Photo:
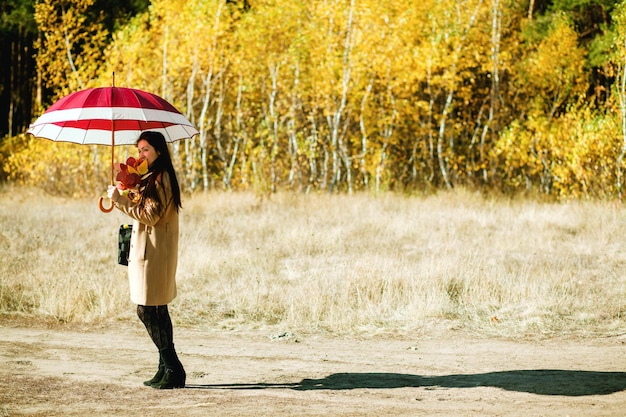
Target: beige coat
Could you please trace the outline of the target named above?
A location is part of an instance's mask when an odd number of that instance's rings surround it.
[[[157,180],[157,188],[162,201],[168,201],[162,215],[149,215],[126,197],[115,195],[114,200],[116,207],[133,219],[133,224],[128,265],[128,274],[131,300],[138,305],[153,306],[169,304],[176,296],[176,272],[178,257],[179,219],[177,210],[173,201],[168,173],[163,173],[161,185]]]

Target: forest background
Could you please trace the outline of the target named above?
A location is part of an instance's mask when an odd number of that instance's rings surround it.
[[[508,195],[523,193],[554,199],[622,199],[626,144],[626,10],[625,1],[595,0],[396,0],[300,0],[285,2],[270,0],[141,0],[129,1],[77,0],[4,0],[0,6],[0,37],[2,46],[0,180],[41,187],[52,193],[70,196],[97,194],[105,188],[110,157],[106,147],[61,144],[33,138],[24,133],[30,123],[58,98],[80,89],[114,85],[143,89],[165,97],[199,127],[200,135],[172,146],[183,189],[188,192],[213,189],[248,190],[263,194],[283,190],[301,191],[427,193],[459,186]],[[120,160],[134,150],[119,148]]]

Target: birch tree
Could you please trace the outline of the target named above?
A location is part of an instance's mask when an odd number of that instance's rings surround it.
[[[626,5],[622,4],[615,12],[614,15],[616,31],[614,46],[614,60],[616,69],[617,81],[615,91],[619,105],[619,125],[621,128],[621,149],[617,159],[617,182],[616,186],[619,200],[623,200],[623,171],[622,167],[624,158],[626,154]]]

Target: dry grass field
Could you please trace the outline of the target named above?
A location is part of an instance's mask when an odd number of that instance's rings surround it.
[[[413,332],[441,325],[508,337],[573,334],[610,336],[623,333],[626,320],[626,211],[618,204],[602,202],[545,203],[486,199],[464,191],[421,198],[392,195],[277,195],[262,200],[251,194],[217,192],[186,197],[181,215],[179,297],[171,306],[178,325],[232,328],[278,325],[291,331],[351,334],[379,332]],[[119,213],[104,214],[97,209],[95,200],[77,200],[46,196],[34,190],[0,189],[0,257],[0,313],[63,323],[96,323],[131,318],[134,313],[128,299],[125,267],[116,264],[117,227],[127,219]]]
[[[486,199],[464,190],[425,197],[278,194],[262,199],[252,194],[215,192],[186,197],[181,215],[179,296],[171,305],[177,346],[188,372],[187,389],[161,394],[140,384],[154,372],[156,354],[129,301],[125,267],[116,264],[117,229],[126,219],[119,213],[102,214],[94,201],[47,196],[34,189],[0,188],[0,380],[0,416],[166,415],[175,416],[496,416],[621,416],[626,402],[626,212],[620,204],[604,202],[541,203],[529,200]]]

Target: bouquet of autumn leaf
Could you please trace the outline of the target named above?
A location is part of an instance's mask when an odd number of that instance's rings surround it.
[[[117,187],[120,191],[120,194],[127,196],[131,201],[136,202],[141,198],[141,191],[140,187],[141,181],[151,174],[148,171],[148,161],[145,159],[137,159],[133,157],[129,157],[125,163],[116,164],[118,168],[118,172],[115,179],[118,181]]]

